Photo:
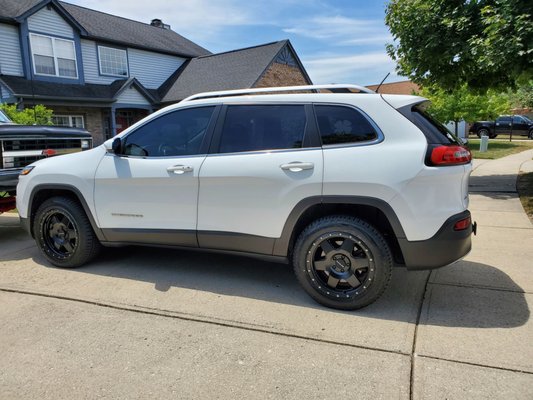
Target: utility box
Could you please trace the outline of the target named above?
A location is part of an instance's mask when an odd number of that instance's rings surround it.
[[[483,135],[482,137],[481,135],[480,148],[480,152],[486,152],[488,149],[489,136],[485,135]]]

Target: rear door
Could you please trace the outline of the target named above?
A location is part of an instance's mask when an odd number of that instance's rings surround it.
[[[213,147],[201,168],[198,214],[198,239],[200,247],[219,248],[266,254],[272,254],[274,239],[280,237],[285,223],[290,213],[297,203],[306,198],[321,195],[323,170],[322,150],[319,145],[311,105],[297,104],[236,104],[227,106],[222,110],[223,116],[214,134]]]

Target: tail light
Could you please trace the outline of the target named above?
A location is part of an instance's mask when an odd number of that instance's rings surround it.
[[[470,227],[471,223],[471,217],[468,217],[459,221],[454,224],[454,229],[455,231],[459,231],[464,230]]]
[[[430,149],[430,154],[429,158],[430,164],[436,166],[458,165],[470,163],[472,159],[472,156],[470,150],[463,146],[454,145],[450,146],[440,145]]]

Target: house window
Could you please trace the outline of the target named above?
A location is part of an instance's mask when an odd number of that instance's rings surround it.
[[[101,46],[98,45],[100,74],[104,75],[123,76],[128,76],[128,68],[127,55],[126,50]]]
[[[78,78],[74,42],[70,40],[61,39],[35,34],[30,34],[34,72],[38,75],[55,76],[67,78]]]
[[[56,115],[52,116],[52,121],[54,125],[58,126],[73,127],[80,128],[84,128],[84,117],[80,115]]]

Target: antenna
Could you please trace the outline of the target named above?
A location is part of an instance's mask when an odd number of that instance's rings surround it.
[[[390,72],[387,73],[387,74],[380,83],[376,89],[375,92],[378,93],[380,88],[384,82],[388,77],[390,74]]]

